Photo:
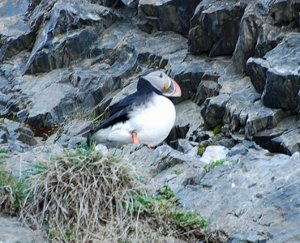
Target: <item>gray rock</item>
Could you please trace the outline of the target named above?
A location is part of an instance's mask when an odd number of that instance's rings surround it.
[[[195,165],[200,163],[199,157],[192,154],[184,154],[174,149],[167,145],[158,146],[154,151],[144,146],[142,147],[138,147],[135,145],[131,144],[126,146],[121,150],[114,150],[114,153],[118,156],[122,156],[123,160],[133,165],[135,169],[141,177],[143,177],[145,181],[143,182],[149,183],[152,177],[161,174],[164,176],[160,177],[161,182],[169,179],[174,177],[174,175],[170,175],[169,170],[173,170],[176,168],[181,169]]]
[[[279,44],[284,36],[284,33],[282,33],[280,28],[276,26],[267,23],[263,23],[261,27],[261,29],[258,35],[255,50],[255,56],[262,57],[269,51],[271,50]],[[247,68],[246,66],[246,70],[247,72]]]
[[[80,136],[74,136],[76,137],[71,137],[69,141],[67,146],[69,150],[70,149],[74,149],[83,145],[87,144],[87,138]]]
[[[280,109],[271,109],[264,106],[260,100],[260,96],[256,91],[252,85],[249,77],[242,77],[238,75],[231,75],[225,74],[220,76],[219,81],[222,87],[219,96],[209,98],[204,102],[203,109],[201,113],[208,128],[213,128],[220,124],[226,124],[227,128],[227,135],[232,131],[237,131],[244,130],[243,134],[248,138],[260,131],[276,126],[285,116],[289,115],[289,112],[285,112]]]
[[[224,115],[225,115],[225,108],[227,103],[230,99],[230,96],[226,94],[219,94],[221,95],[215,97],[209,98],[205,101],[204,107],[201,113],[204,119],[205,123],[209,128],[213,128],[218,125],[222,123]]]
[[[207,140],[205,140],[200,142],[200,146],[205,147],[209,146],[211,143],[211,139]]]
[[[247,140],[243,140],[242,142],[243,146],[245,146],[247,148],[252,148],[258,150],[261,148],[253,141]]]
[[[300,150],[300,122],[299,117],[296,116],[292,117],[286,118],[279,123],[274,128],[262,131],[253,136],[253,140],[262,147],[274,153],[285,153],[290,155]]]
[[[174,126],[174,127],[171,131],[169,137],[168,135],[167,141],[170,141],[175,140],[179,138],[183,138],[187,137],[191,134],[200,126],[204,123],[203,119],[201,115],[201,108],[191,101],[187,99],[187,101],[182,102],[175,106],[176,110],[176,120]]]
[[[270,51],[262,58],[250,58],[247,63],[247,67],[248,73],[254,86],[258,92],[262,93],[262,100],[265,106],[275,108],[282,108],[288,110],[295,110],[298,106],[298,96],[300,81],[299,67],[298,63],[300,62],[300,35],[297,33],[289,33],[277,47]]]
[[[175,106],[176,110],[176,117],[175,126],[183,127],[189,124],[189,134],[196,130],[199,126],[203,125],[204,122],[202,117],[200,113],[202,109],[193,102],[189,100],[187,100]]]
[[[190,142],[185,139],[178,139],[174,144],[175,149],[181,152],[186,153],[187,153],[194,148],[191,144]]]
[[[37,145],[38,141],[31,129],[25,126],[20,123],[8,120],[9,119],[2,119],[4,120],[0,120],[0,131],[1,135],[0,137],[1,143],[8,143],[8,146],[10,150],[15,151],[24,151],[29,150],[31,146],[33,146]]]
[[[55,143],[48,144],[44,144],[40,143],[39,145],[31,148],[31,150],[16,152],[16,150],[10,150],[15,152],[11,153],[9,157],[5,160],[2,167],[4,171],[6,171],[16,177],[22,179],[28,177],[28,174],[32,168],[32,164],[38,163],[41,161],[48,161],[52,159],[50,158],[61,157],[65,155],[64,148],[59,144],[53,144]]]
[[[252,58],[252,57],[248,59],[246,69],[247,74],[251,77],[251,81],[254,87],[258,93],[262,93],[265,87],[266,78],[266,74],[269,66],[266,66],[266,62],[263,59],[259,58]]]
[[[179,84],[182,89],[182,96],[179,100],[179,101],[187,99],[190,99],[194,97],[197,91],[197,87],[198,87],[205,72],[204,70],[200,69],[199,68],[199,63],[197,66],[197,62],[193,62],[195,63],[189,63],[178,65],[176,65],[172,66],[172,71],[171,75]]]
[[[6,131],[1,129],[0,132],[0,144],[7,143],[8,141],[8,136]]]
[[[32,100],[33,104],[29,111],[28,117],[27,118],[27,122],[33,126],[38,127],[45,127],[50,128],[57,124],[58,124],[64,121],[64,115],[72,115],[71,111],[75,109],[74,104],[72,101],[72,93],[74,93],[73,88],[67,85],[54,84],[37,93],[33,95]]]
[[[242,155],[246,155],[248,152],[248,151],[247,147],[242,144],[237,144],[236,146],[232,147],[228,153],[227,152],[227,156],[230,160],[231,158],[232,157],[238,157]]]
[[[6,111],[6,107],[11,97],[9,95],[3,94],[0,90],[0,114],[4,115]]]
[[[0,58],[1,62],[6,59],[11,57],[24,50],[31,47],[34,40],[34,33],[30,29],[30,27],[23,17],[25,15],[26,11],[29,6],[29,1],[17,0],[9,1],[11,0],[2,0],[1,3],[1,10],[0,21],[2,25],[0,32],[0,40],[1,44],[0,49]]]
[[[201,129],[197,129],[197,130],[193,132],[193,137],[194,137],[193,141],[198,142],[200,142],[208,140],[212,135],[211,133],[210,135],[210,133],[206,131],[202,131]]]
[[[154,167],[152,170],[155,173],[159,173],[173,167],[178,164],[186,163],[192,160],[192,157],[190,157],[190,158],[182,153],[176,152],[178,151],[173,150],[168,146],[164,145],[157,148],[156,151],[155,151],[159,158],[159,159],[150,165]]]
[[[18,133],[16,139],[20,141],[25,144],[30,145],[28,146],[33,146],[37,144],[37,142],[32,131],[28,128],[24,127],[20,127],[22,128],[18,129]]]
[[[229,149],[235,146],[236,143],[233,139],[229,138],[225,138],[221,139],[219,142],[218,140],[218,144],[225,147]]]
[[[202,81],[198,86],[196,95],[194,99],[194,102],[199,105],[201,105],[206,99],[207,98],[211,97],[216,96],[219,94],[219,90],[221,89],[221,85],[216,82],[212,81]]]
[[[119,0],[91,0],[92,3],[96,3],[104,6],[111,7],[115,7],[119,6],[120,2]]]
[[[36,230],[34,231],[31,229],[27,228],[19,222],[17,218],[12,218],[0,216],[0,240],[1,242],[10,243],[16,243],[20,242],[25,243],[33,243],[38,242],[42,243],[42,242],[46,243],[47,241],[45,236],[40,230]]]
[[[285,117],[289,114],[279,109],[271,109],[267,108],[259,101],[253,104],[249,112],[248,111],[245,127],[245,136],[248,137],[253,135],[262,130],[274,127]]]
[[[267,14],[267,6],[265,5],[265,1],[252,1],[246,8],[240,24],[240,30],[238,39],[233,55],[233,59],[235,66],[238,71],[242,72],[245,70],[247,59],[255,54],[255,48],[259,34],[259,27],[265,22],[265,17]]]
[[[221,161],[225,160],[229,151],[226,147],[218,145],[210,145],[212,146],[207,146],[204,153],[203,154],[201,158],[201,162],[208,164],[217,161]]]
[[[283,35],[277,31],[279,25],[281,27],[280,31],[290,31],[297,26],[293,23],[299,12],[299,7],[296,2],[289,0],[277,0],[273,1],[263,0],[255,0],[248,3],[241,21],[239,36],[233,55],[233,59],[236,69],[241,72],[246,69],[246,63],[249,57],[253,57],[255,54],[259,55],[263,55],[275,46],[279,42]]]
[[[288,114],[280,109],[271,109],[264,106],[260,100],[260,96],[255,90],[251,83],[250,79],[248,77],[242,78],[238,76],[225,76],[227,80],[223,80],[223,76],[220,80],[222,87],[220,93],[230,94],[230,99],[227,103],[225,109],[225,113],[223,119],[223,124],[228,124],[231,131],[237,131],[235,130],[245,129],[245,136],[249,137],[258,132],[265,129],[276,126],[276,124],[284,118]]]
[[[190,19],[192,16],[196,7],[201,0],[157,0],[159,1],[151,0],[140,0],[138,8],[138,15],[145,23],[150,25],[154,28],[158,30],[169,30],[183,34],[187,34],[189,30],[190,24]]]
[[[175,177],[167,182],[175,190],[181,199],[180,201],[184,207],[199,212],[207,221],[209,226],[209,230],[221,229],[226,232],[230,238],[238,239],[237,243],[246,241],[255,242],[261,241],[272,242],[291,242],[298,241],[299,237],[298,223],[300,215],[298,208],[299,202],[298,198],[300,181],[299,180],[299,154],[292,157],[281,155],[269,156],[265,156],[263,151],[250,150],[245,156],[239,155],[238,163],[233,162],[229,162],[222,165],[213,167],[206,173],[202,173],[194,169],[194,175],[191,171],[182,178]],[[282,232],[282,225],[289,225]]]
[[[72,138],[70,137],[78,136],[78,135],[82,136],[86,135],[86,133],[90,131],[92,124],[92,122],[90,121],[78,119],[74,119],[66,126],[65,127],[65,133],[68,137]]]
[[[47,72],[57,68],[67,67],[73,61],[84,58],[90,50],[91,45],[98,37],[101,32],[112,24],[116,20],[117,16],[108,9],[97,5],[87,3],[75,4],[58,0],[55,4],[54,4],[49,12],[50,15],[44,24],[43,30],[38,35],[34,44],[31,54],[24,70],[25,73],[32,73]]]
[[[300,5],[298,1],[284,0],[278,0],[276,1],[275,1],[270,5],[269,14],[272,18],[274,24],[279,25],[286,25],[286,23],[289,23],[295,20],[300,10]]]
[[[124,4],[129,7],[132,8],[134,8],[138,6],[139,0],[121,0],[123,3]]]
[[[245,5],[235,1],[218,1],[204,0],[199,4],[191,21],[191,28],[189,32],[189,51],[196,53],[208,52],[210,56],[229,55],[233,53],[238,38],[240,21],[244,13]]]
[[[222,57],[214,59],[207,58],[195,56],[188,56],[185,51],[183,59],[175,60],[175,61],[171,59],[166,67],[171,70],[171,75],[179,84],[182,88],[182,97],[173,101],[177,103],[182,101],[186,99],[190,99],[195,100],[197,90],[202,81],[217,81],[220,76],[224,74],[224,70],[228,68],[232,63],[231,60],[226,57]]]

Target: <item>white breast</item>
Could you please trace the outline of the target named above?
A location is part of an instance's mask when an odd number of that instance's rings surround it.
[[[160,143],[167,137],[175,122],[176,114],[175,108],[173,104],[169,99],[165,97],[160,95],[154,94],[152,98],[144,105],[136,108],[129,114],[129,119],[126,123],[131,127],[134,128],[138,135],[138,137],[141,143],[150,145],[154,146]]]

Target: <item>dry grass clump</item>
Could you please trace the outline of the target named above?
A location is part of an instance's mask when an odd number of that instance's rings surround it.
[[[117,234],[121,239],[126,238],[131,229],[124,226],[124,222],[130,220],[129,213],[129,205],[132,200],[132,195],[136,193],[136,186],[129,171],[129,165],[117,161],[115,157],[101,157],[101,155],[93,150],[78,149],[72,152],[67,152],[65,156],[44,161],[32,168],[30,177],[31,191],[24,204],[25,206],[22,212],[22,218],[32,225],[39,226],[46,222],[47,230],[51,238],[61,241],[72,242],[85,242],[94,238],[101,228],[113,223],[114,235]]]
[[[47,231],[49,239],[60,242],[181,242],[177,240],[185,240],[189,242],[197,242],[201,240],[208,242],[219,242],[220,237],[215,238],[205,233],[206,221],[194,212],[186,211],[178,204],[178,199],[170,188],[166,186],[162,188],[155,194],[147,194],[146,189],[138,184],[131,165],[112,155],[104,157],[93,149],[81,149],[66,151],[64,156],[42,160],[28,171],[28,177],[25,184],[30,186],[30,190],[26,194],[20,208],[21,218],[32,227],[37,228],[42,226]]]

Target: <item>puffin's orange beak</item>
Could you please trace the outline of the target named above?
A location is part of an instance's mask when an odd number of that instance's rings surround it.
[[[164,93],[165,96],[172,97],[181,97],[182,94],[181,89],[177,82],[174,80],[170,78],[170,81],[173,83],[169,86],[171,86],[170,89],[172,86],[172,90],[169,94],[169,92]]]
[[[175,90],[172,96],[173,97],[181,97],[182,94],[181,89],[177,82],[175,80],[171,80],[174,82]]]

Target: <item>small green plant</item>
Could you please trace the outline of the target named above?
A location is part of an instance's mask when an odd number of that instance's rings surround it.
[[[177,175],[179,175],[183,173],[183,170],[179,169],[175,169],[173,172]]]
[[[222,124],[221,124],[217,125],[217,126],[213,128],[213,132],[215,136],[216,135],[220,133],[221,133],[222,129]]]
[[[174,222],[177,226],[184,227],[192,228],[193,227],[196,225],[200,226],[201,228],[205,228],[207,227],[207,223],[205,219],[201,218],[199,214],[195,212],[189,211],[185,212],[179,211],[174,211],[173,213],[172,211],[171,217],[172,217]]]
[[[164,186],[156,192],[158,192],[158,193],[156,197],[156,199],[159,199],[170,200],[175,203],[178,203],[179,200],[175,193],[173,192],[169,186]]]
[[[94,121],[96,117],[96,115],[94,111],[90,113],[86,118],[86,120],[90,121]]]
[[[204,154],[204,153],[206,149],[206,147],[201,145],[198,147],[197,154],[201,156]]]
[[[211,162],[211,163],[205,165],[204,168],[205,171],[208,171],[210,168],[222,165],[227,161],[224,159],[219,159],[221,160],[216,160]]]
[[[8,149],[4,147],[0,147],[0,154],[7,154],[8,153]]]
[[[4,209],[4,212],[11,214],[16,214],[21,208],[21,206],[25,198],[28,194],[29,190],[28,189],[28,185],[24,182],[14,177],[10,174],[4,171],[0,171],[0,208]]]
[[[137,195],[134,199],[133,208],[133,212],[145,215],[153,221],[152,224],[157,225],[164,225],[163,234],[167,234],[169,232],[177,232],[173,234],[183,235],[194,234],[190,237],[194,237],[203,234],[202,230],[207,227],[207,222],[197,213],[192,211],[188,211],[182,208],[179,203],[179,199],[171,189],[169,186],[165,186],[157,191],[157,194],[149,196],[150,195]]]
[[[3,147],[0,147],[0,164],[4,162],[6,158],[10,157],[8,155],[8,149]]]

